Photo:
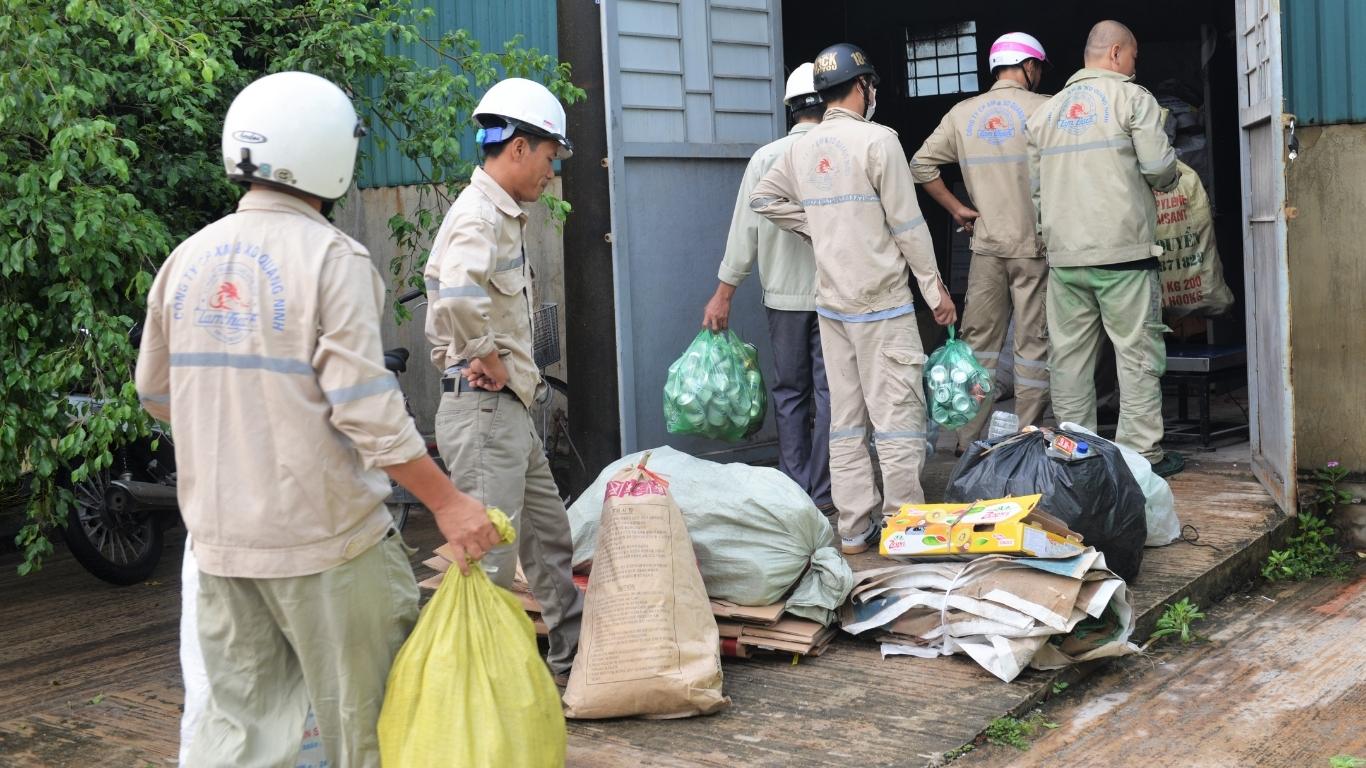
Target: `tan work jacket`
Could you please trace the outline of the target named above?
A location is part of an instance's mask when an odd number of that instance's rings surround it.
[[[447,212],[434,241],[425,270],[428,304],[425,331],[433,346],[431,360],[441,372],[464,366],[471,360],[497,351],[509,374],[508,388],[530,408],[542,379],[533,359],[532,284],[523,246],[523,237],[527,216],[518,203],[481,168],[476,168],[469,183]]]
[[[939,277],[930,234],[918,206],[914,180],[895,131],[842,108],[830,108],[821,123],[792,145],[757,185],[749,200],[754,210],[784,228],[811,239],[817,263],[817,306],[829,317],[870,315],[911,305],[908,271],[915,276],[925,300],[934,308],[940,302]]]
[[[1162,252],[1155,244],[1156,209],[1152,190],[1170,191],[1180,180],[1176,156],[1163,131],[1158,103],[1151,94],[1128,77],[1107,70],[1083,69],[1072,76],[1065,89],[1042,105],[1028,120],[1030,169],[1045,247],[1051,267],[1105,266],[1148,259]]]
[[[800,236],[782,229],[762,217],[749,206],[749,197],[759,181],[792,144],[816,126],[812,123],[795,124],[787,135],[760,148],[749,161],[738,192],[725,252],[718,274],[719,280],[737,287],[749,276],[757,259],[765,306],[777,310],[800,311],[814,311],[816,272],[815,259],[811,244]]]
[[[1048,98],[1030,91],[1012,80],[999,80],[986,92],[958,103],[945,116],[913,157],[910,168],[917,183],[924,184],[940,178],[940,165],[956,163],[960,166],[965,186],[979,215],[974,224],[970,250],[975,254],[1007,258],[1032,258],[1044,255],[1036,231],[1036,215],[1031,197],[1028,167],[1026,123],[1028,116]]]
[[[424,457],[426,445],[406,412],[396,377],[383,367],[380,328],[385,288],[364,247],[340,231],[304,202],[283,192],[258,190],[245,193],[235,213],[207,226],[182,243],[161,267],[152,286],[136,373],[138,397],[153,416],[172,423],[177,463],[178,499],[201,570],[215,576],[269,578],[316,574],[353,559],[378,542],[393,523],[383,504],[391,485],[381,468]]]

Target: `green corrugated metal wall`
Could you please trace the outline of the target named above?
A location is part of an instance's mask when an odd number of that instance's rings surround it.
[[[1366,35],[1366,0],[1282,0],[1283,74],[1287,111],[1295,115],[1300,124],[1318,124],[1366,122],[1366,42],[1356,40],[1357,35]]]
[[[468,30],[478,39],[484,51],[501,51],[504,43],[520,33],[526,46],[557,56],[556,0],[426,0],[414,4],[432,8],[435,14],[423,30],[423,37],[434,39],[451,30],[461,28]],[[366,154],[358,184],[362,187],[397,186],[418,183],[423,179],[414,163],[403,158],[391,142],[383,152],[376,147],[371,136],[362,141],[362,151]],[[420,42],[409,44],[391,42],[388,47],[427,66],[437,66],[441,63],[436,54]],[[472,133],[462,141],[462,155],[474,160]]]

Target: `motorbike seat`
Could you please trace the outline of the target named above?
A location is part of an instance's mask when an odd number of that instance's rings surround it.
[[[410,353],[408,349],[401,347],[390,349],[383,352],[385,368],[394,373],[402,373],[406,371],[406,366]]]

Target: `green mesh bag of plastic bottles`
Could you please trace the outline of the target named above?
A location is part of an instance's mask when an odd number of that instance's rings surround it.
[[[669,433],[697,435],[734,442],[753,434],[760,429],[766,416],[767,396],[755,347],[742,341],[732,330],[718,333],[703,329],[684,352],[669,368],[664,391],[664,409]]]
[[[954,330],[950,325],[948,341],[928,357],[924,373],[930,416],[937,423],[946,428],[955,430],[967,425],[975,418],[983,404],[988,402],[992,392],[991,374],[977,362],[971,348],[963,341],[956,338]]]

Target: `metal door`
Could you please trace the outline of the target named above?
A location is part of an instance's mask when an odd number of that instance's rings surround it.
[[[604,0],[602,13],[621,427],[623,453],[665,444],[697,454],[722,452],[731,460],[748,458],[775,439],[772,418],[752,440],[736,446],[666,434],[662,392],[668,368],[699,330],[703,308],[714,287],[741,176],[753,151],[780,136],[785,126],[781,102],[780,0]],[[751,278],[734,297],[731,326],[760,348],[766,376],[772,376],[758,278]],[[595,375],[587,371],[574,373],[576,378]],[[572,269],[573,254],[567,254],[567,268]]]
[[[1278,0],[1238,0],[1236,10],[1244,235],[1251,448],[1253,471],[1282,509],[1293,513],[1296,507],[1296,459],[1294,433],[1294,401],[1290,368],[1290,305],[1285,208],[1285,153],[1282,119],[1281,20]]]

